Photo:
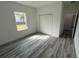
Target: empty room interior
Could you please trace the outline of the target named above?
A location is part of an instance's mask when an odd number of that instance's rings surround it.
[[[78,58],[79,56],[79,2],[77,1],[0,1],[0,58]]]

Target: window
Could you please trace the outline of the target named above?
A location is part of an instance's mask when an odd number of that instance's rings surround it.
[[[28,29],[27,24],[26,14],[22,12],[14,12],[14,13],[16,24],[17,31],[27,30]]]

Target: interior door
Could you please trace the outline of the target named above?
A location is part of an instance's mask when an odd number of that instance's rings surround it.
[[[52,14],[43,14],[45,15],[40,15],[40,30],[42,33],[49,34],[51,35],[52,33],[52,27],[53,23],[52,25],[53,21],[53,20],[52,16],[53,18]]]

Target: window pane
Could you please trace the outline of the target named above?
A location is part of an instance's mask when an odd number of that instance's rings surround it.
[[[17,31],[27,30],[28,29],[26,21],[26,14],[21,12],[14,12],[16,24]]]

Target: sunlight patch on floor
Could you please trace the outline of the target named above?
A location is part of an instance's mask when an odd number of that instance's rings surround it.
[[[29,38],[30,39],[42,39],[40,40],[48,39],[50,37],[47,35],[34,35]]]

